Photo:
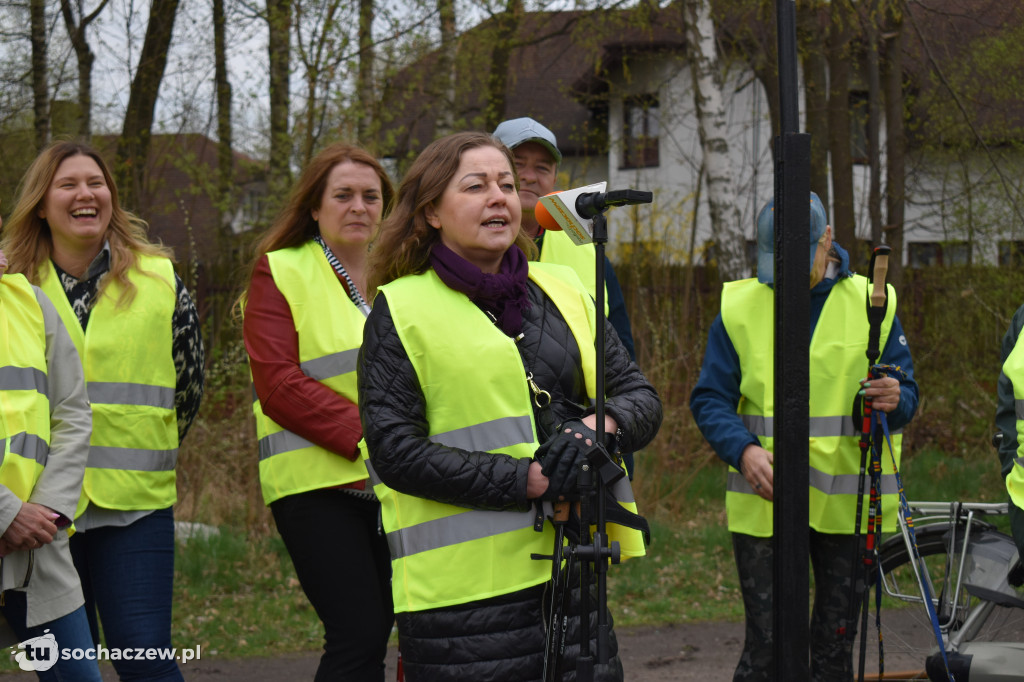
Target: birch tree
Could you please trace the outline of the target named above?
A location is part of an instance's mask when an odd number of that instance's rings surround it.
[[[296,52],[303,68],[306,89],[305,98],[305,109],[301,125],[301,164],[305,165],[311,160],[324,130],[328,109],[328,90],[342,75],[342,66],[347,57],[349,38],[344,29],[348,21],[341,13],[346,8],[340,0],[294,0],[296,31]]]
[[[879,246],[882,242],[881,179],[880,126],[881,102],[881,82],[879,46],[880,39],[878,25],[880,8],[875,0],[867,5],[867,17],[863,27],[863,32],[866,38],[868,94],[867,131],[868,157],[870,174],[868,207],[870,219],[870,231],[872,246]]]
[[[715,31],[706,0],[686,0],[685,7],[686,44],[692,78],[695,106],[698,116],[698,127],[703,153],[712,228],[717,250],[720,276],[723,281],[738,279],[746,275],[747,268],[745,250],[746,237],[742,228],[734,174],[729,155],[729,146],[727,138],[727,119],[722,92],[718,58],[714,39]]]
[[[806,10],[797,14],[797,26],[801,63],[803,67],[806,131],[810,136],[810,188],[817,193],[826,206],[830,206],[830,190],[828,166],[828,66],[825,54],[825,42],[826,28],[824,3],[814,2],[809,4]]]

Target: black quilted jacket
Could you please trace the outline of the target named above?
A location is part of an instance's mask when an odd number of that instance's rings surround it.
[[[359,402],[365,438],[374,469],[385,484],[398,491],[464,507],[491,510],[522,510],[530,507],[526,499],[527,469],[531,461],[502,454],[466,451],[429,442],[423,397],[414,370],[397,334],[385,297],[378,296],[365,327],[359,362]],[[519,593],[502,598],[447,609],[398,615],[404,664],[409,679],[434,680],[539,680],[543,633],[538,617],[540,602],[531,594]],[[553,395],[550,413],[537,414],[537,423],[552,427],[568,417],[581,417],[586,394],[577,343],[554,303],[531,281],[528,288],[532,307],[524,314],[523,339],[517,344],[527,372],[533,373],[536,384]],[[620,450],[637,452],[656,436],[662,417],[661,399],[626,353],[613,327],[606,323],[606,410],[621,427]],[[472,339],[466,339],[466,372],[482,372],[488,368],[487,358],[474,358]],[[429,661],[434,651],[445,652],[442,660]],[[487,647],[474,640],[486,632]],[[417,660],[425,664],[417,676]],[[567,660],[567,670],[576,664]]]

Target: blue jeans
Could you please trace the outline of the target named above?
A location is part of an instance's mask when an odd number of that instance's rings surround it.
[[[127,526],[94,528],[72,536],[70,543],[73,560],[82,582],[86,610],[93,640],[97,645],[100,640],[96,616],[98,611],[107,649],[171,648],[171,624],[174,559],[174,532],[172,507],[152,513]],[[161,660],[158,656],[155,660],[113,660],[113,665],[121,681],[144,680],[148,682],[178,682],[184,680],[175,660]]]
[[[21,642],[46,635],[52,635],[57,647],[56,651],[50,651],[56,663],[46,671],[36,670],[38,679],[47,682],[103,682],[96,660],[76,659],[70,657],[65,660],[60,655],[60,651],[66,649],[78,649],[83,651],[93,647],[84,607],[80,607],[73,612],[49,622],[33,627],[26,627],[26,597],[24,592],[9,591],[4,594],[3,604],[0,609],[4,617]],[[41,663],[45,663],[44,659],[37,659]]]

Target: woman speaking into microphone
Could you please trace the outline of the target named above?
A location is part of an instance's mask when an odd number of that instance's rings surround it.
[[[629,358],[611,325],[596,330],[594,303],[576,274],[564,266],[527,262],[536,249],[520,227],[521,213],[514,162],[507,148],[487,133],[460,133],[436,140],[414,162],[399,188],[395,210],[383,223],[380,238],[371,254],[371,287],[380,287],[365,327],[359,363],[359,399],[372,479],[381,502],[384,526],[392,556],[394,600],[403,665],[408,680],[540,680],[545,660],[545,603],[551,563],[531,559],[531,553],[550,553],[553,531],[535,532],[532,501],[578,498],[576,470],[596,436],[593,409],[596,373],[595,333],[605,334],[606,415],[604,427],[610,451],[636,450],[655,437],[663,412],[657,393]],[[572,606],[561,668],[567,681],[575,678],[580,614]],[[598,666],[598,679],[622,680],[623,674],[612,635],[608,666]],[[641,556],[644,546],[627,532],[621,536],[623,556]],[[620,501],[630,494],[624,478],[613,492]]]

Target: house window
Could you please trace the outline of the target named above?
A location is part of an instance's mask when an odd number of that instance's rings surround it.
[[[265,195],[265,188],[261,186],[250,186],[246,188],[231,222],[232,231],[237,235],[252,230],[256,225],[264,211]]]
[[[658,99],[654,94],[627,98],[624,102],[624,141],[622,169],[653,167],[659,166],[659,118]]]
[[[971,261],[971,245],[967,242],[913,242],[908,245],[908,265],[912,268],[939,266],[947,266],[968,265]]]
[[[998,264],[1002,267],[1009,267],[1018,268],[1024,265],[1024,241],[1000,241],[998,245]]]
[[[849,95],[849,101],[851,136],[851,154],[853,164],[870,165],[869,140],[869,96],[867,92],[861,91],[851,91]]]

